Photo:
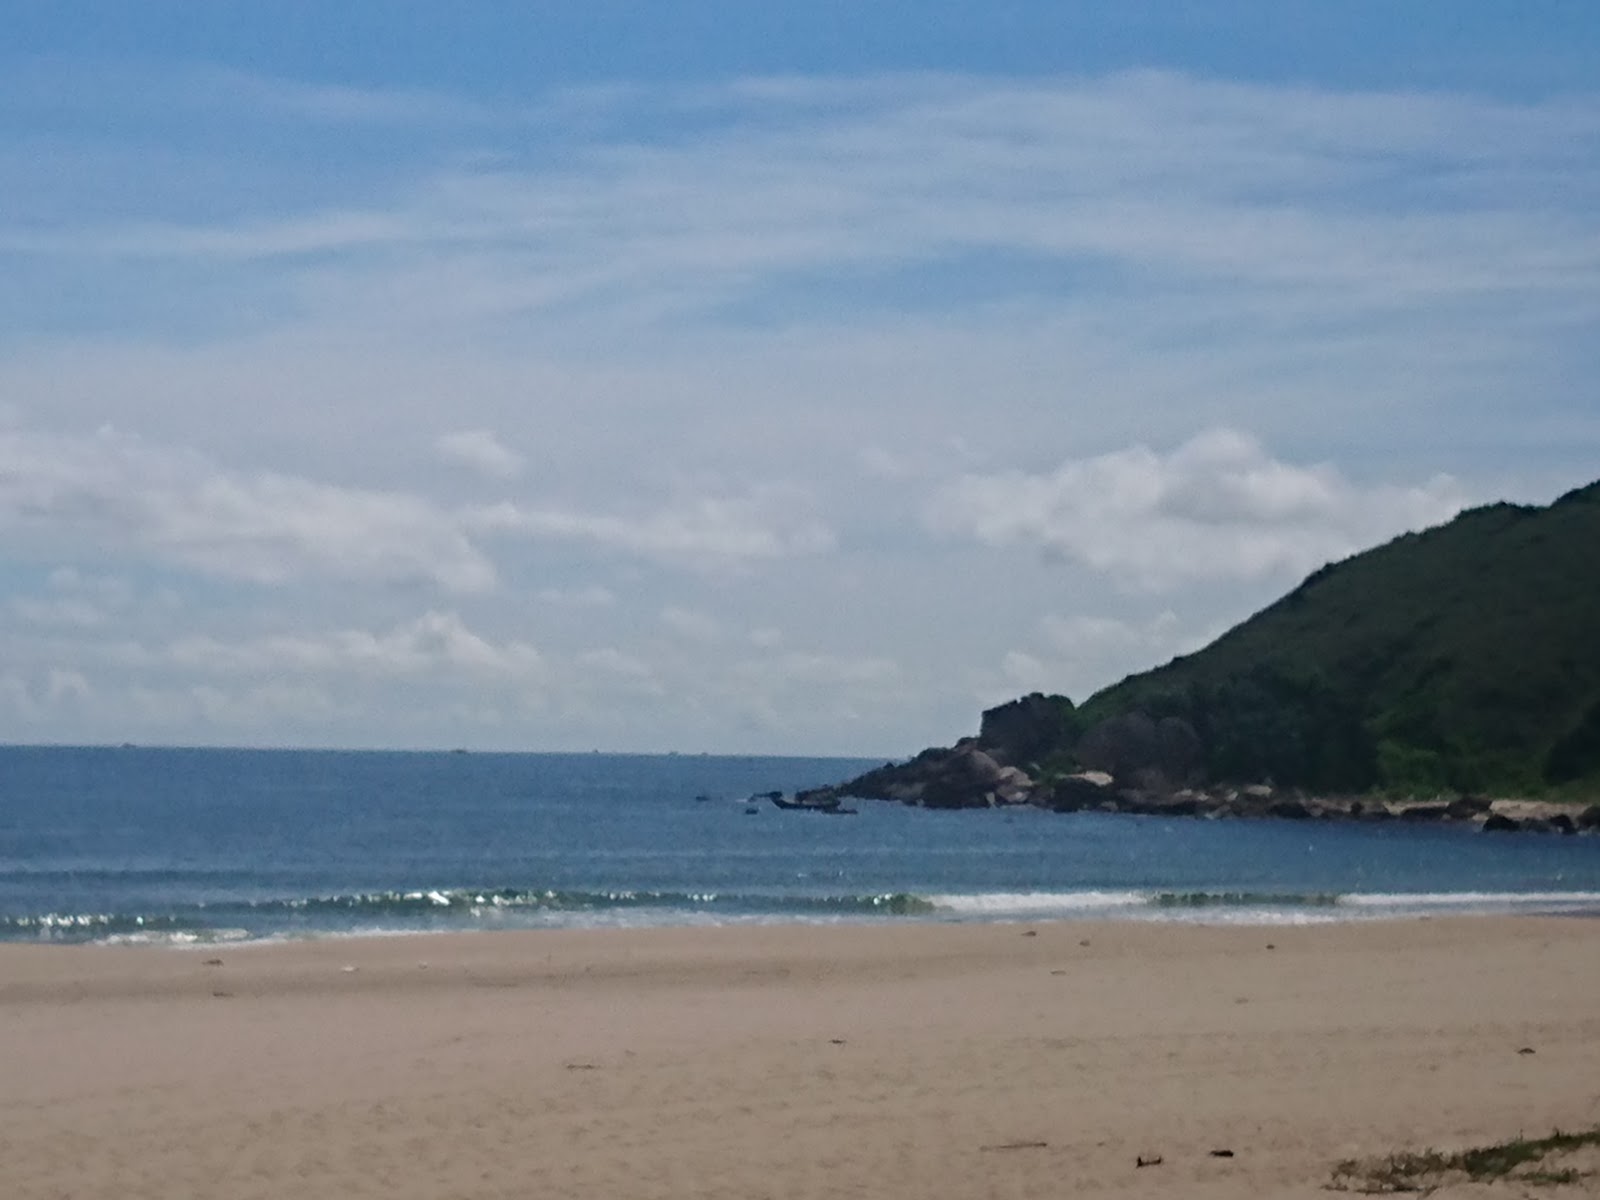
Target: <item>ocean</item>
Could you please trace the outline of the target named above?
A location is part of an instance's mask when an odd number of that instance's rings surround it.
[[[847,779],[878,762],[830,758],[288,751],[148,748],[0,747],[0,940],[201,944],[241,940],[425,931],[780,922],[1013,920],[1079,918],[1279,924],[1454,913],[1600,913],[1600,838],[1481,834],[1457,826],[1178,819],[1029,810],[935,812],[864,800],[853,817],[787,811],[746,802],[752,792],[803,788]]]

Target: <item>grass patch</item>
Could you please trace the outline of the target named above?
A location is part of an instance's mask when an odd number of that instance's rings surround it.
[[[1545,1167],[1546,1159],[1589,1147],[1600,1146],[1600,1126],[1574,1133],[1557,1131],[1546,1137],[1534,1139],[1520,1137],[1501,1143],[1450,1153],[1437,1151],[1401,1152],[1370,1159],[1344,1160],[1335,1166],[1329,1188],[1366,1194],[1425,1193],[1461,1176],[1475,1182],[1509,1179],[1533,1185],[1565,1185],[1579,1182],[1587,1176],[1573,1167]]]

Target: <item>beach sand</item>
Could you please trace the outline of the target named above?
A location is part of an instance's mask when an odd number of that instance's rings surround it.
[[[919,1197],[1321,1197],[1337,1160],[1407,1148],[1453,1148],[1600,1124],[1600,920],[1478,919],[1240,928],[1123,923],[929,924],[542,932],[379,938],[214,948],[0,946],[0,1195],[9,1198],[386,1198]],[[1528,1186],[1458,1185],[1438,1196],[1544,1195]],[[1597,1179],[1549,1195],[1597,1194]]]

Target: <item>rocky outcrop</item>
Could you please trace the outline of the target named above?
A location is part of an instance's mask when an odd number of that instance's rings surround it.
[[[1181,789],[1195,780],[1202,760],[1201,741],[1189,722],[1169,716],[1158,720],[1136,711],[1107,719],[1087,730],[1075,745],[1074,754],[1078,761],[1090,769],[1102,771],[1143,790],[1160,792]]]
[[[977,746],[1001,764],[1025,768],[1061,745],[1071,743],[1076,733],[1076,712],[1071,700],[1064,696],[1043,694],[1036,692],[988,710],[982,714]]]
[[[1029,803],[1036,789],[1032,777],[1021,768],[1003,763],[980,746],[978,739],[968,738],[949,749],[929,749],[905,763],[886,765],[828,791],[840,796],[879,799],[938,809],[982,808]]]
[[[929,749],[904,763],[885,765],[846,783],[805,793],[810,803],[835,802],[846,797],[883,800],[939,809],[988,808],[1028,804],[1062,813],[1101,812],[1173,817],[1258,818],[1304,821],[1345,820],[1472,824],[1488,832],[1600,833],[1600,803],[1581,809],[1560,803],[1465,796],[1424,800],[1385,800],[1368,796],[1317,796],[1264,784],[1174,788],[1161,785],[1166,773],[1137,766],[1121,777],[1105,770],[1087,770],[1041,782],[984,747],[980,738],[967,738],[950,748]],[[1159,786],[1148,785],[1153,775]]]

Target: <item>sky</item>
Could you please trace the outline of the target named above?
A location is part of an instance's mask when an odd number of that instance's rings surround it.
[[[709,0],[506,3],[0,1],[0,741],[898,756],[974,732],[982,708],[1035,689],[1076,698],[1204,644],[1328,562],[1498,498],[1541,504],[1600,475],[1600,7],[1587,0],[1174,0],[756,4]]]

